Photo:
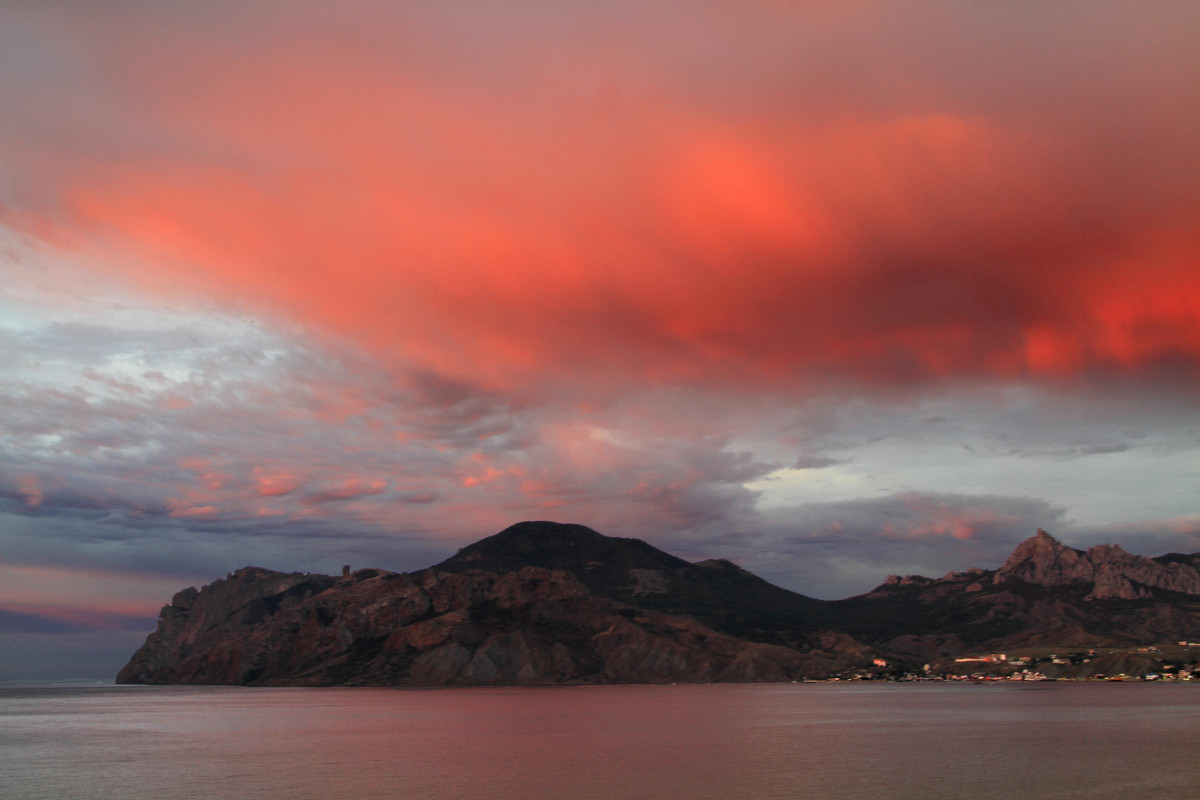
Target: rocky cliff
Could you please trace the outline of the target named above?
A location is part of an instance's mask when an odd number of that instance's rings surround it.
[[[525,567],[507,573],[426,571],[410,575],[365,569],[340,579],[245,568],[200,590],[181,591],[162,612],[158,629],[118,675],[118,683],[282,685],[417,685],[548,684],[588,682],[649,682],[773,681],[823,675],[839,665],[832,653],[801,653],[787,648],[742,640],[718,632],[693,620],[636,608],[595,596],[569,572]]]
[[[999,651],[1033,647],[1086,648],[1131,646],[1200,639],[1200,554],[1164,556],[1154,559],[1129,554],[1118,546],[1106,545],[1082,551],[1065,546],[1040,528],[1035,535],[1021,543],[997,571],[974,568],[935,579],[918,576],[892,576],[871,593],[833,603],[839,629],[882,649],[918,660],[933,661],[975,651]]]
[[[1083,586],[1089,589],[1088,597],[1094,599],[1143,599],[1153,597],[1155,589],[1200,596],[1200,557],[1173,554],[1155,559],[1130,554],[1117,545],[1099,545],[1082,552],[1064,545],[1039,528],[1036,535],[1020,544],[995,575],[995,582],[999,584],[1022,582],[1048,587]]]
[[[1111,545],[1075,551],[1039,529],[997,571],[975,568],[938,578],[893,576],[871,593],[839,601],[820,601],[776,587],[722,559],[691,564],[637,540],[606,537],[582,526],[528,521],[469,546],[435,567],[406,575],[371,569],[336,577],[244,568],[201,589],[185,589],[162,611],[157,629],[118,676],[118,682],[277,685],[435,685],[788,680],[870,668],[877,658],[894,667],[935,662],[974,651],[1031,647],[1086,648],[1200,640],[1200,554],[1143,558]]]

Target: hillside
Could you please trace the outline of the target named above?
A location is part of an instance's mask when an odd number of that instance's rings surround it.
[[[203,588],[182,590],[161,612],[158,628],[119,674],[118,682],[277,685],[426,685],[797,680],[850,672],[879,672],[878,658],[893,672],[926,663],[942,665],[965,653],[1038,648],[1073,650],[1200,641],[1200,554],[1144,558],[1110,545],[1075,551],[1040,529],[997,570],[974,568],[937,578],[893,576],[868,594],[837,601],[820,601],[776,587],[723,559],[690,563],[639,540],[606,537],[582,525],[525,521],[475,543],[429,569],[405,575],[367,568],[339,578],[246,567]]]

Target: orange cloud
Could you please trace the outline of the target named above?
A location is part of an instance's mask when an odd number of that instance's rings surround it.
[[[289,494],[297,489],[302,483],[301,479],[295,474],[291,472],[273,471],[256,466],[254,473],[257,493],[264,497],[275,497]]]
[[[96,45],[97,80],[137,101],[126,125],[159,138],[158,148],[99,146],[72,153],[48,181],[68,221],[124,255],[129,276],[149,289],[204,293],[253,312],[275,314],[348,337],[399,363],[506,389],[540,383],[593,390],[636,381],[784,383],[834,375],[879,382],[936,380],[958,376],[1070,376],[1095,368],[1134,371],[1168,362],[1197,371],[1200,343],[1196,193],[1158,171],[1157,131],[1144,132],[1115,162],[1100,124],[1103,105],[1068,113],[1036,99],[1019,108],[982,76],[978,88],[929,83],[920,58],[900,67],[899,94],[886,102],[864,91],[847,72],[819,91],[764,55],[746,78],[754,90],[737,102],[631,37],[627,54],[645,70],[616,69],[597,84],[592,60],[535,44],[473,78],[447,53],[415,45],[407,60],[344,34],[317,37],[316,19],[289,20],[261,49],[216,32],[200,43],[174,21],[156,18],[164,27],[124,48]],[[1170,96],[1148,96],[1172,123]],[[757,9],[752,24],[770,30],[770,10]],[[820,21],[833,30],[850,23],[836,14]],[[615,60],[620,44],[589,54]],[[1136,85],[1143,72],[1120,74]]]
[[[1013,524],[1019,521],[987,505],[971,506],[937,497],[913,492],[909,492],[897,496],[911,516],[902,521],[885,525],[885,536],[909,539],[921,539],[929,537],[950,537],[962,541],[971,540],[982,531]]]

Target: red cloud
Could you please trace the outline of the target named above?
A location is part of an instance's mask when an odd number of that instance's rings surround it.
[[[903,538],[917,538],[950,536],[959,540],[971,540],[981,531],[1018,523],[1017,519],[986,505],[974,506],[960,502],[951,502],[944,498],[912,492],[897,496],[909,514],[907,519],[900,523],[902,530],[890,524],[885,527],[885,535]]]
[[[260,467],[254,469],[254,477],[257,493],[263,497],[275,497],[289,494],[297,489],[302,483],[301,477],[292,472],[268,470]]]
[[[339,501],[354,500],[359,498],[382,494],[388,490],[388,483],[381,479],[373,479],[367,480],[352,478],[325,487],[309,493],[302,499],[306,504],[315,505]]]
[[[1168,363],[1195,376],[1200,357],[1200,235],[1196,166],[1179,134],[1189,121],[1168,92],[1138,98],[1158,115],[1117,151],[1105,130],[1113,109],[1101,102],[1066,111],[1037,96],[1023,106],[980,75],[978,87],[932,82],[920,57],[899,66],[898,95],[885,101],[863,90],[849,71],[818,89],[790,78],[788,63],[760,56],[744,79],[757,89],[739,102],[629,42],[651,68],[621,74],[621,96],[660,102],[573,103],[592,66],[567,50],[533,50],[481,78],[467,78],[448,55],[420,49],[407,60],[333,36],[314,61],[309,23],[288,23],[267,48],[250,49],[227,37],[198,43],[170,24],[123,50],[96,47],[97,81],[138,108],[102,142],[70,152],[44,150],[34,162],[66,165],[31,177],[51,187],[69,225],[115,247],[133,278],[160,291],[200,291],[332,331],[409,365],[506,389],[548,380],[555,386],[615,387],[630,381],[785,383],[830,375],[879,382],[935,380],[963,376],[1064,377],[1096,369],[1136,371]],[[1115,76],[1135,89],[1152,78],[1142,66],[1156,54],[1131,52],[1129,69]],[[129,144],[133,129],[159,138],[150,150]],[[1178,175],[1162,167],[1177,156]]]

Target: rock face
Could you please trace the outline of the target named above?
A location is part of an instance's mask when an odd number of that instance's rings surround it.
[[[1155,589],[1194,595],[1200,594],[1200,559],[1195,556],[1169,555],[1155,559],[1130,554],[1117,545],[1099,545],[1082,552],[1064,545],[1039,528],[1036,535],[1022,543],[996,573],[995,580],[999,584],[1021,582],[1049,587],[1072,586],[1090,586],[1089,597],[1095,599],[1143,599],[1152,597]]]
[[[342,578],[279,573],[248,567],[203,589],[180,592],[162,612],[158,629],[118,675],[117,683],[164,683],[267,685],[419,685],[552,684],[586,682],[775,681],[827,674],[832,664],[830,657],[736,639],[689,619],[638,609],[593,595],[570,573],[529,566],[502,574],[478,571],[451,573],[429,570],[411,575],[364,569]]]
[[[1200,640],[1200,554],[1143,558],[1113,546],[1072,550],[1042,530],[1021,544],[998,570],[971,569],[938,578],[892,576],[871,593],[839,601],[820,601],[776,587],[723,559],[689,563],[637,540],[609,538],[582,526],[527,521],[473,544],[437,566],[409,575],[369,569],[332,577],[246,567],[201,589],[184,589],[162,610],[157,629],[118,675],[118,682],[271,685],[436,685],[747,681],[791,680],[867,668],[878,658],[895,666],[918,665],[981,650],[996,651],[1018,647],[1095,647]]]
[[[1117,546],[1099,546],[1082,551],[1067,547],[1039,528],[1036,535],[1022,542],[998,570],[973,569],[949,574],[937,580],[916,576],[892,577],[870,593],[834,603],[839,627],[859,640],[917,660],[933,661],[974,651],[997,651],[1025,647],[1087,648],[1171,642],[1200,639],[1200,554],[1164,556],[1152,559],[1130,554]]]

